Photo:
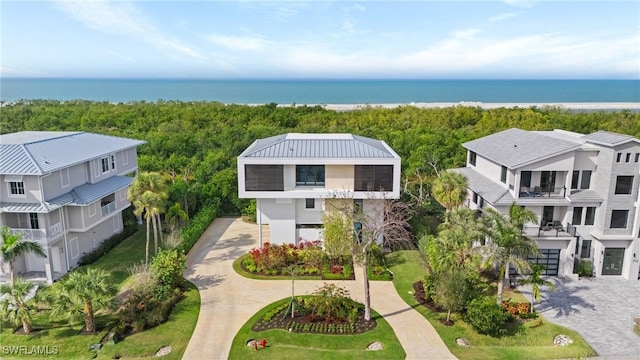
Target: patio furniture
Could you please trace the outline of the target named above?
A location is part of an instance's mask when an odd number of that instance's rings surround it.
[[[535,197],[541,197],[543,196],[542,189],[540,186],[535,186],[533,190],[533,193]]]
[[[562,231],[563,229],[562,223],[559,221],[556,220],[552,222],[551,227],[554,229],[558,231]]]
[[[533,195],[530,192],[528,187],[524,187],[524,186],[520,188],[520,197],[529,197]]]

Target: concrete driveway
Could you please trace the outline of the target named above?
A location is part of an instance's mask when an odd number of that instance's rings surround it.
[[[275,301],[291,295],[291,282],[274,280],[253,280],[242,277],[233,270],[232,263],[238,257],[258,246],[257,240],[258,226],[244,222],[238,218],[219,218],[214,221],[189,253],[185,277],[198,287],[201,297],[201,306],[197,324],[183,357],[185,359],[227,359],[233,338],[244,323],[261,308]],[[407,359],[455,359],[430,323],[421,315],[405,303],[396,292],[392,282],[377,281],[371,283],[370,291],[372,307],[385,318],[392,327],[407,355]],[[361,279],[354,281],[333,281],[349,290],[353,299],[362,302],[364,298]],[[311,294],[323,281],[305,281],[295,281],[295,294]],[[356,278],[360,274],[355,268]]]
[[[577,280],[569,279],[564,280],[553,278],[557,288],[552,293],[545,288],[542,290],[541,303],[536,305],[536,309],[548,320],[576,331],[587,341],[600,357],[615,359],[640,359],[640,337],[633,332],[633,318],[640,317],[640,280],[626,280],[614,277],[600,277]],[[531,295],[530,287],[523,286],[518,289],[529,299]]]

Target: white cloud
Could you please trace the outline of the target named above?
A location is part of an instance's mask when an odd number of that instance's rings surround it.
[[[536,0],[502,0],[507,4],[513,6],[525,8],[531,8],[535,4]]]
[[[212,43],[234,50],[259,50],[265,47],[267,41],[260,37],[252,36],[229,36],[217,35],[213,34],[206,37]]]
[[[505,13],[499,14],[488,19],[489,22],[496,22],[504,20],[515,17],[520,15],[520,13],[516,12],[511,12],[509,13]]]
[[[145,42],[156,48],[169,51],[169,55],[175,57],[176,53],[199,59],[206,59],[196,49],[176,39],[168,38],[153,26],[149,22],[132,4],[125,2],[114,2],[99,0],[97,1],[57,1],[58,7],[64,12],[87,27],[104,33],[131,37]]]

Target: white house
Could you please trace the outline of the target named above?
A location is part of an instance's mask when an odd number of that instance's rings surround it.
[[[600,131],[587,135],[560,130],[548,131],[529,131],[513,128],[462,144],[467,150],[467,164],[465,168],[453,169],[468,178],[467,206],[481,211],[489,206],[506,215],[512,203],[523,206],[537,214],[540,223],[525,226],[526,234],[537,242],[543,257],[529,260],[546,265],[548,275],[564,276],[572,273],[575,258],[593,262],[595,276],[619,276],[629,279],[640,279],[640,213],[638,209],[640,202],[639,188],[640,178],[640,141],[632,136]]]
[[[350,134],[309,134],[291,133],[257,140],[238,156],[238,185],[240,198],[255,198],[257,202],[257,220],[260,225],[269,224],[271,243],[295,243],[305,240],[317,240],[322,238],[322,218],[325,211],[325,198],[340,197],[353,199],[354,205],[359,206],[365,211],[370,211],[384,199],[397,199],[400,195],[400,157],[383,141]]]
[[[14,273],[40,272],[45,274],[47,281],[51,283],[77,265],[82,255],[96,248],[102,241],[123,230],[122,211],[131,205],[126,195],[133,178],[127,175],[137,172],[137,148],[143,141],[83,132],[48,132],[27,131],[0,135],[0,185],[0,226],[5,225],[29,240],[38,241],[48,257],[40,258],[30,253],[14,261]],[[8,276],[8,265],[3,261],[0,265],[0,274],[4,278]]]

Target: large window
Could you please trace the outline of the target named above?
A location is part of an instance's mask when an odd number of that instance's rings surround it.
[[[583,207],[574,207],[573,212],[572,225],[581,225],[582,217],[582,213]]]
[[[532,172],[530,171],[522,171],[521,173],[521,177],[520,186],[523,187],[531,187],[531,182]]]
[[[109,158],[107,157],[103,157],[101,160],[101,168],[103,173],[108,172],[109,170]]]
[[[617,176],[617,178],[615,190],[615,194],[631,194],[632,192],[632,188],[634,176]]]
[[[578,189],[579,175],[579,171],[574,171],[572,172],[571,189]]]
[[[594,225],[595,221],[595,215],[596,207],[588,207],[586,208],[585,225]]]
[[[325,186],[325,169],[324,165],[296,165],[296,186]]]
[[[355,165],[355,191],[393,191],[393,165]]]
[[[581,247],[580,258],[584,259],[585,258],[590,258],[591,256],[591,240],[589,240],[583,239],[582,242]]]
[[[629,210],[612,210],[611,220],[610,224],[610,228],[614,229],[615,228],[626,228],[627,226],[627,221]]]
[[[283,170],[283,165],[245,165],[245,191],[284,191]]]
[[[9,182],[9,185],[10,195],[25,195],[25,191],[24,184],[21,180],[20,182]]]
[[[582,172],[582,177],[580,187],[580,189],[589,189],[590,187],[591,172],[590,170],[586,170]]]
[[[477,156],[475,152],[471,151],[469,151],[469,164],[475,166],[476,164],[476,160]]]
[[[504,183],[506,183],[507,179],[507,168],[504,166],[502,166],[501,169],[501,176],[500,181]]]

